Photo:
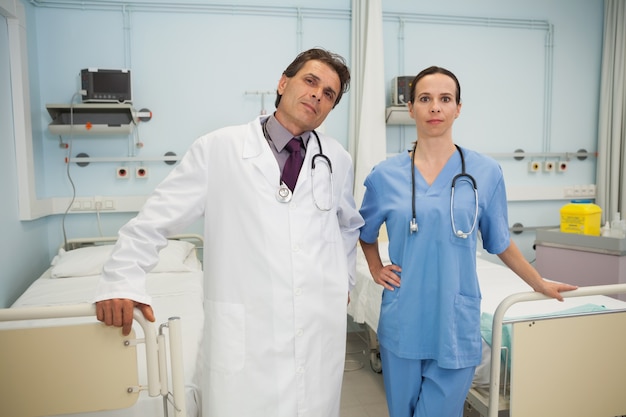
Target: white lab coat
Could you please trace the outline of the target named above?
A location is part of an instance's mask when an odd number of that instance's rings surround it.
[[[176,233],[204,215],[205,325],[203,348],[202,408],[204,417],[338,417],[345,353],[347,296],[354,274],[356,243],[363,220],[356,209],[352,195],[353,175],[351,158],[338,142],[319,133],[324,153],[332,162],[334,195],[331,211],[321,211],[314,205],[312,186],[321,205],[328,201],[330,187],[324,166],[317,157],[315,181],[311,175],[312,156],[320,151],[314,134],[309,140],[305,159],[291,203],[279,203],[276,198],[280,175],[278,165],[264,137],[258,118],[247,124],[221,129],[197,139],[180,163],[157,188],[138,216],[120,230],[120,238],[111,259],[106,265],[97,300],[122,297],[150,303],[144,287],[144,273],[157,263],[157,252],[165,243],[165,235]]]

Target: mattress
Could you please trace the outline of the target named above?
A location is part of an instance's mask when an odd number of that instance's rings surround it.
[[[152,305],[156,318],[155,325],[165,324],[170,317],[179,317],[181,322],[185,388],[187,404],[187,416],[192,417],[200,416],[200,367],[198,363],[201,349],[204,314],[202,306],[203,300],[203,275],[201,265],[194,251],[190,251],[176,268],[170,263],[148,274],[146,280],[146,288],[152,299]],[[81,276],[76,274],[58,277],[59,263],[57,257],[50,268],[29,287],[15,302],[10,308],[79,304],[92,302],[100,276],[98,274]],[[126,409],[75,414],[70,417],[90,416],[99,417],[138,417],[163,415],[163,397],[149,397],[147,392],[142,392],[136,404]],[[69,319],[52,319],[2,323],[3,328],[18,327],[53,326],[61,324],[86,322],[90,318],[71,318]],[[140,385],[146,385],[144,351],[138,348]],[[98,253],[99,257],[94,263],[99,263],[107,257]],[[98,248],[99,252],[110,250]],[[84,263],[78,269],[84,268]],[[84,261],[88,257],[81,257]]]

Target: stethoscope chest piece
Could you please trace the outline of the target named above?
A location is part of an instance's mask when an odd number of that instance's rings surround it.
[[[292,197],[292,191],[288,188],[284,182],[282,182],[276,193],[276,197],[277,201],[283,203],[287,203],[291,201]]]

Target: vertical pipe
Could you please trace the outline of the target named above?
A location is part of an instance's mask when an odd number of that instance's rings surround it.
[[[545,37],[545,52],[544,75],[544,118],[543,123],[544,127],[543,138],[543,152],[549,152],[551,147],[551,125],[552,101],[553,79],[553,25],[549,23]]]
[[[123,29],[123,37],[124,63],[124,67],[129,70],[132,66],[131,40],[130,32],[131,30],[131,15],[127,5],[122,5]]]
[[[399,19],[398,34],[397,36],[398,40],[398,68],[400,73],[405,74],[405,62],[404,58],[405,54],[405,20],[401,18]],[[398,152],[401,153],[406,149],[406,127],[401,125],[397,127],[399,132]]]
[[[303,28],[302,20],[303,22],[303,16],[300,8],[297,8],[297,45],[298,53],[302,51],[303,45],[302,39],[303,37],[303,31],[302,26]]]

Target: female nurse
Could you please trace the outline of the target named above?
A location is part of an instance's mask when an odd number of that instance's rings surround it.
[[[408,108],[417,130],[417,138],[411,150],[377,164],[365,180],[366,190],[360,212],[366,222],[360,232],[360,242],[374,281],[384,287],[378,331],[384,380],[390,417],[459,417],[477,365],[481,359],[480,310],[481,294],[476,273],[476,252],[479,232],[484,250],[496,255],[535,291],[562,301],[561,291],[576,290],[575,286],[544,280],[525,259],[509,235],[506,192],[501,168],[493,159],[454,144],[452,127],[462,108],[460,83],[453,73],[441,67],[429,67],[414,77]],[[384,222],[387,227],[391,265],[384,266],[379,255],[377,240],[380,227]]]

